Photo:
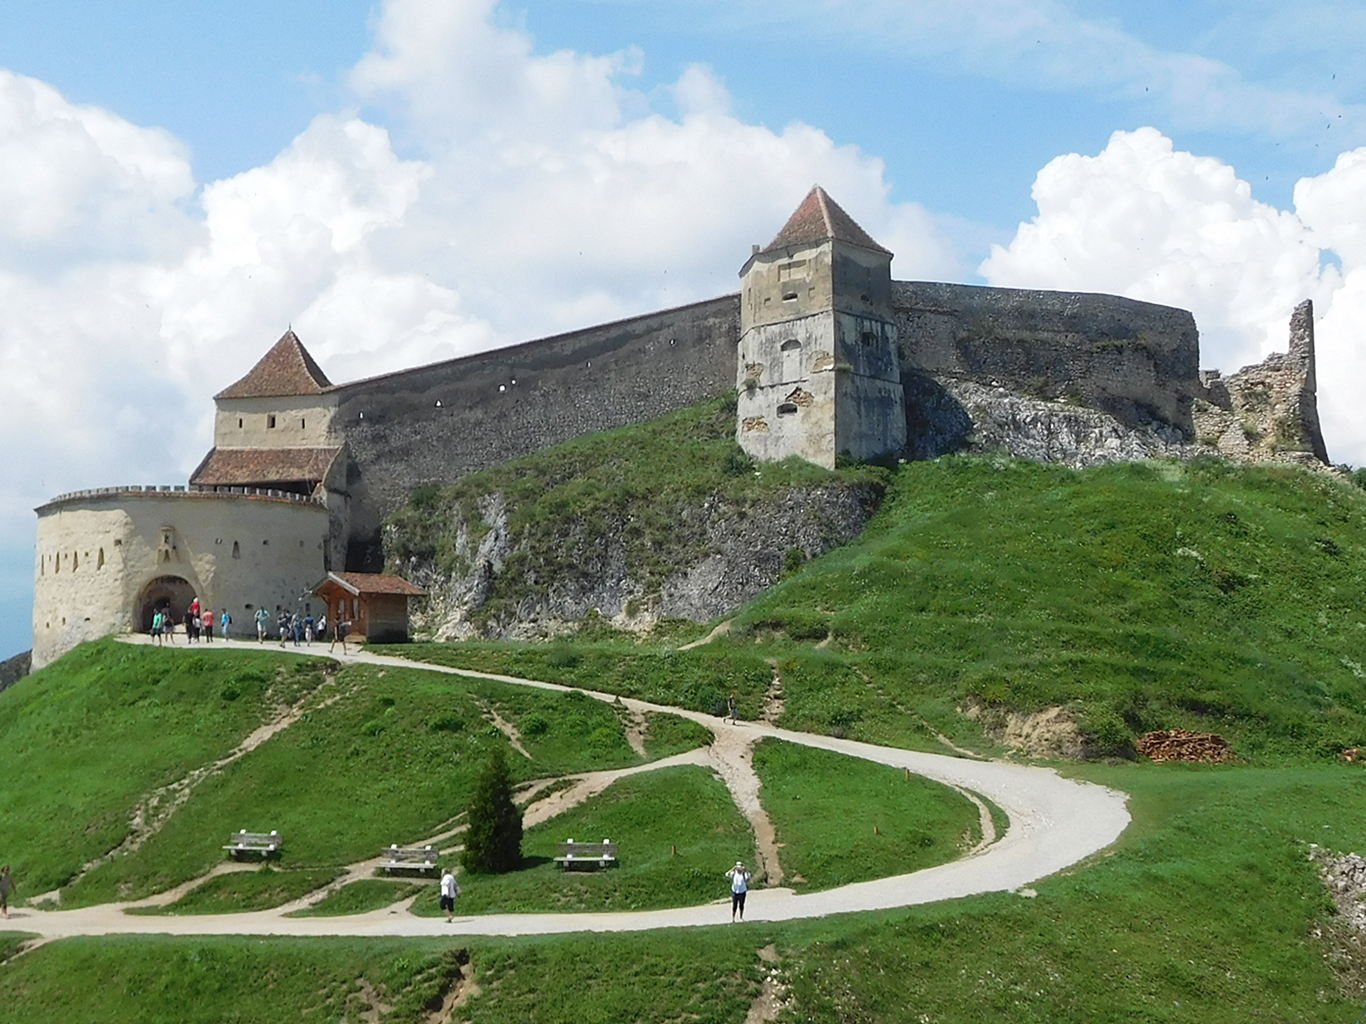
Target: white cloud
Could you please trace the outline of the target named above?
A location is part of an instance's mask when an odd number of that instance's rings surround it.
[[[1320,407],[1330,456],[1356,463],[1366,461],[1366,417],[1355,391],[1366,365],[1366,347],[1359,325],[1366,321],[1366,148],[1341,155],[1333,169],[1296,185],[1294,211],[1284,211],[1252,199],[1249,185],[1222,161],[1178,151],[1155,129],[1114,133],[1104,151],[1094,157],[1071,154],[1055,158],[1038,173],[1033,192],[1039,215],[1020,226],[1008,247],[996,246],[979,270],[990,284],[1110,292],[1193,310],[1200,330],[1202,365],[1231,371],[1287,346],[1289,313],[1304,297],[1316,300]],[[1337,255],[1342,269],[1321,260],[1324,250]]]

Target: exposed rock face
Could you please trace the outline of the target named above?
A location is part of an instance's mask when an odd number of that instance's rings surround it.
[[[26,651],[0,662],[0,691],[4,690],[29,674],[31,667],[31,651]]]
[[[1225,378],[1217,371],[1201,371],[1202,394],[1197,398],[1193,412],[1197,441],[1216,448],[1224,456],[1242,461],[1289,461],[1309,465],[1327,465],[1328,456],[1321,432],[1316,405],[1316,374],[1312,301],[1306,300],[1297,307],[1291,317],[1289,351],[1271,354],[1262,363],[1245,367]]]
[[[1055,462],[1079,468],[1103,463],[1161,457],[1190,458],[1200,450],[1187,443],[1179,430],[1164,423],[1141,427],[1127,427],[1110,414],[1081,406],[1022,397],[1001,387],[988,387],[968,381],[949,381],[944,383],[935,421],[928,421],[916,457],[930,457],[953,449],[1004,451],[1014,456],[1042,462]]]
[[[476,542],[468,523],[456,527],[456,548],[465,572],[444,577],[432,563],[415,561],[398,567],[407,578],[429,590],[427,606],[414,612],[414,630],[442,640],[482,636],[534,639],[567,631],[593,610],[623,628],[645,629],[662,616],[705,620],[729,613],[777,582],[794,547],[810,559],[855,538],[881,502],[881,488],[868,484],[835,484],[793,488],[739,507],[713,496],[685,512],[706,538],[688,564],[677,565],[657,587],[646,584],[647,568],[635,564],[626,538],[627,522],[615,522],[591,535],[573,520],[565,522],[562,544],[573,553],[576,570],[572,575],[545,572],[528,560],[526,539],[510,532],[502,495],[490,494],[480,500],[479,511],[487,531]],[[512,608],[505,603],[491,616],[484,606],[510,593],[522,595]]]

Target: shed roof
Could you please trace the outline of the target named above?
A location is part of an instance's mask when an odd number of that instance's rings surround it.
[[[890,251],[879,244],[846,213],[819,185],[815,185],[777,235],[763,251],[767,252],[797,245],[807,245],[833,239],[891,255]]]
[[[326,578],[312,589],[315,594],[330,581],[355,596],[378,594],[379,595],[425,596],[425,591],[397,575],[347,572],[329,572]]]
[[[319,394],[332,386],[328,379],[290,328],[245,376],[214,396],[215,400]]]
[[[279,483],[304,481],[316,483],[325,479],[341,447],[320,448],[238,449],[213,448],[190,477],[190,483],[206,486],[261,486]]]

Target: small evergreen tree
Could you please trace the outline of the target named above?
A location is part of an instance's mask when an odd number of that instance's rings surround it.
[[[497,749],[479,777],[472,800],[467,810],[468,820],[462,863],[466,870],[476,873],[503,873],[517,869],[521,866],[522,812],[513,804],[511,778],[502,751]]]

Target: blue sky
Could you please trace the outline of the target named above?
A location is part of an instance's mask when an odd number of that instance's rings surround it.
[[[27,646],[34,505],[60,491],[108,484],[181,482],[210,443],[210,395],[245,370],[290,322],[335,380],[422,362],[729,290],[750,242],[769,238],[815,179],[897,254],[897,276],[1118,292],[1195,310],[1205,364],[1232,370],[1283,343],[1290,307],[1312,296],[1319,311],[1325,433],[1335,459],[1366,462],[1366,418],[1354,395],[1366,358],[1356,330],[1366,306],[1366,98],[1366,4],[1210,2],[1128,4],[1055,0],[961,0],[955,4],[859,0],[564,0],[495,5],[491,0],[301,1],[101,4],[0,2],[0,360],[0,441],[10,454],[0,485],[0,657]]]

